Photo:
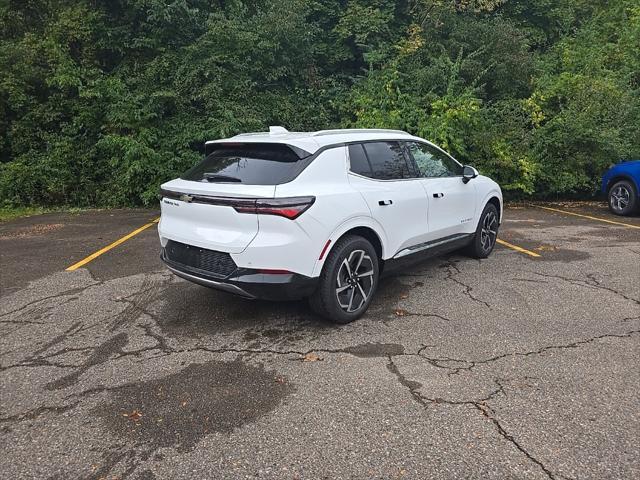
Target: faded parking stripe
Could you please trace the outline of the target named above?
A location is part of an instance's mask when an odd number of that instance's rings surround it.
[[[640,229],[640,226],[606,219],[568,211],[563,210],[554,208],[541,206],[537,205],[530,205],[533,207],[547,210],[575,216],[612,224],[623,226],[636,229]]]
[[[67,268],[66,267],[66,271],[73,271],[85,265],[93,260],[98,257],[114,248],[150,227],[159,222],[159,218],[157,218],[152,221],[142,226],[117,240],[83,259]]]
[[[541,256],[541,255],[532,251],[523,248],[500,239],[496,239],[496,242],[499,244],[516,251],[536,258]]]

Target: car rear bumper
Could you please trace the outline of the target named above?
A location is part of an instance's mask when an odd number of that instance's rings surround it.
[[[169,260],[165,254],[165,249],[162,249],[161,258],[170,271],[182,278],[197,284],[223,291],[250,299],[272,300],[276,301],[289,300],[296,300],[310,296],[315,291],[318,279],[294,273],[266,273],[253,269],[239,268],[229,276],[224,278],[208,275],[204,272]]]

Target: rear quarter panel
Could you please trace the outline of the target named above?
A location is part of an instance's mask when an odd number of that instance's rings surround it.
[[[336,147],[323,151],[294,181],[276,186],[276,197],[316,196],[313,206],[294,221],[279,217],[259,216],[259,233],[248,248],[238,260],[255,268],[279,268],[314,277],[319,276],[323,263],[334,244],[341,226],[355,222],[360,226],[370,218],[369,209],[359,193],[351,187],[347,179],[347,160],[345,147]],[[319,258],[326,242],[332,240],[329,248],[320,261]]]

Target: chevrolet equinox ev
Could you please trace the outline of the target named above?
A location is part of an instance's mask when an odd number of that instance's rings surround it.
[[[373,129],[328,130],[309,133],[291,132],[282,127],[270,127],[269,132],[244,134],[205,143],[205,158],[179,178],[161,185],[161,219],[159,226],[162,259],[170,270],[186,280],[251,299],[290,300],[308,297],[313,311],[337,323],[349,323],[367,311],[382,274],[403,268],[426,257],[459,249],[476,258],[486,258],[494,248],[502,215],[501,187],[469,166],[462,165],[435,144],[402,131]]]

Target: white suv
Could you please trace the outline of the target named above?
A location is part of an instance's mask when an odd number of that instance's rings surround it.
[[[174,274],[196,283],[254,299],[284,300],[308,297],[314,311],[338,323],[352,322],[366,311],[377,288],[380,275],[431,255],[462,248],[476,258],[486,258],[494,247],[502,215],[502,194],[498,185],[469,166],[464,166],[432,143],[402,131],[362,129],[321,131],[310,133],[289,132],[281,127],[271,127],[269,133],[251,133],[205,143],[206,158],[179,178],[163,184],[159,230],[163,260]]]

